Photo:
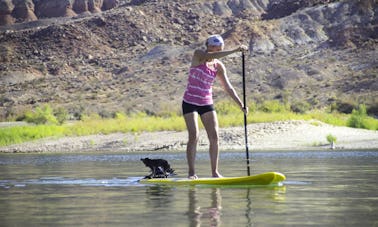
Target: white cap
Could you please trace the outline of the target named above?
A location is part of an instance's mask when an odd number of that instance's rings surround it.
[[[220,46],[224,45],[224,41],[222,37],[219,35],[213,35],[209,36],[206,42],[206,45],[209,46],[209,45],[214,46]]]

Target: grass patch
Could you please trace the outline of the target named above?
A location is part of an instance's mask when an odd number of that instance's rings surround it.
[[[144,113],[139,113],[128,116],[121,114],[116,114],[116,118],[107,119],[103,119],[99,117],[94,116],[86,117],[84,119],[66,127],[70,135],[85,135],[96,134],[100,133],[103,134],[107,134],[117,132],[125,132],[160,131],[168,130],[179,131],[184,130],[186,126],[182,117],[180,116],[174,115],[170,117],[165,117],[151,116]]]
[[[331,113],[323,111],[316,110],[305,114],[304,115],[306,119],[305,120],[315,119],[328,124],[336,126],[347,126],[347,124],[348,114],[344,114],[336,112],[333,112]]]
[[[82,120],[74,122],[66,123],[59,125],[46,124],[44,125],[34,125],[0,128],[0,146],[4,146],[49,137],[78,136],[82,136],[96,134],[107,134],[119,132],[127,133],[130,132],[157,131],[171,130],[176,131],[181,131],[186,129],[185,123],[182,116],[160,117],[154,116],[150,116],[144,113],[138,113],[130,116],[126,116],[118,114],[115,118],[105,119],[102,118],[97,115],[85,116]]]
[[[44,124],[40,124],[0,128],[0,146],[4,146],[48,137],[81,136],[95,134],[107,134],[119,132],[126,133],[150,132],[155,131],[181,131],[186,130],[186,126],[183,117],[174,112],[163,116],[149,115],[141,112],[128,115],[121,113],[115,113],[113,118],[103,118],[96,114],[88,116],[82,116],[81,120],[68,123],[63,123],[59,121],[54,124],[49,120]],[[330,113],[326,111],[317,110],[305,113],[295,113],[285,106],[279,106],[280,104],[276,102],[267,102],[260,105],[253,103],[249,104],[250,113],[248,116],[248,123],[256,123],[280,121],[295,120],[310,120],[314,119],[329,124],[339,126],[359,127],[374,130],[378,130],[378,120],[368,116],[363,106],[359,110],[354,110],[352,114]],[[242,126],[244,122],[243,114],[237,106],[232,103],[226,102],[216,103],[216,105],[220,127],[227,127]],[[53,112],[47,107],[43,109],[38,109],[33,117],[36,119],[47,119],[51,118]],[[67,114],[61,110],[65,116]]]
[[[65,135],[65,130],[63,126],[53,125],[33,125],[29,126],[23,126],[9,127],[0,129],[0,146],[3,146],[11,144],[19,143],[27,141],[39,139],[47,137],[51,137],[53,136],[60,137]]]

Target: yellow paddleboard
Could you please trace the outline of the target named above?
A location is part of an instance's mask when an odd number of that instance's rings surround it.
[[[212,178],[201,178],[197,179],[179,178],[164,178],[144,179],[140,180],[140,183],[149,184],[153,184],[176,185],[276,185],[285,180],[287,178],[283,174],[276,172],[267,172],[261,174],[250,176],[234,177]]]

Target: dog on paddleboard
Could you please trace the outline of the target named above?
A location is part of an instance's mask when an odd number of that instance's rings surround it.
[[[141,160],[145,165],[145,166],[150,168],[152,174],[145,176],[145,179],[160,178],[167,178],[168,176],[177,175],[174,173],[174,169],[171,168],[169,162],[163,159],[156,159],[142,158]]]

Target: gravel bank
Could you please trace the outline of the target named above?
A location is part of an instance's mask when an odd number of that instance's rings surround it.
[[[329,133],[337,137],[336,149],[374,149],[378,150],[378,131],[333,126],[316,121],[281,121],[283,122],[263,123],[252,124],[248,125],[248,132],[249,148],[252,150],[318,150],[331,149],[326,137]],[[49,138],[4,147],[0,147],[0,152],[7,153],[26,152],[88,152],[92,151],[99,152],[136,152],[138,151],[151,152],[173,150],[185,150],[187,137],[187,132],[180,132],[164,131],[162,132],[148,132],[135,134],[129,133],[117,133],[106,135],[94,135],[77,137]],[[244,127],[220,128],[220,150],[241,150],[245,149],[244,135]],[[206,151],[208,147],[208,143],[205,131],[201,131],[198,150]]]

